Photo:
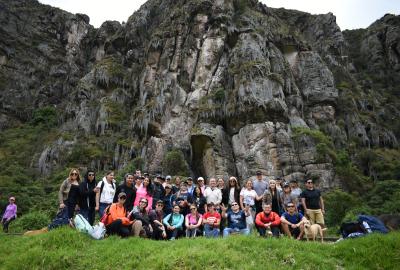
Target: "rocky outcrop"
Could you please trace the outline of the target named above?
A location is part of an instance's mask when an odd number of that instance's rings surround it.
[[[34,0],[0,1],[0,130],[7,129],[14,118],[26,123],[36,108],[46,105],[54,106],[59,114],[59,131],[73,133],[73,139],[66,141],[60,138],[44,143],[42,151],[34,161],[42,174],[48,174],[72,160],[60,158],[60,152],[67,156],[78,155],[77,165],[94,167],[100,170],[125,167],[136,159],[144,160],[144,170],[153,173],[160,172],[166,152],[172,149],[180,149],[193,175],[212,176],[238,175],[242,180],[252,176],[257,169],[272,177],[279,176],[288,180],[309,177],[319,179],[323,188],[330,188],[341,184],[335,172],[334,159],[319,155],[317,141],[305,133],[294,138],[294,129],[314,129],[323,131],[337,147],[345,147],[355,139],[360,148],[377,145],[396,147],[399,134],[380,120],[391,114],[399,116],[398,107],[391,105],[389,91],[385,100],[390,102],[385,109],[381,94],[375,96],[373,87],[367,87],[375,79],[362,77],[366,70],[386,77],[398,73],[398,16],[386,16],[361,34],[342,33],[336,23],[333,14],[313,15],[301,12],[270,8],[255,1],[211,1],[207,0],[177,1],[149,0],[122,25],[117,22],[105,22],[98,30],[91,27],[87,16],[78,14],[74,15],[40,4]],[[359,66],[359,58],[371,59],[373,66]],[[360,56],[355,55],[351,40],[360,46]],[[389,70],[383,67],[387,62],[392,66]]]

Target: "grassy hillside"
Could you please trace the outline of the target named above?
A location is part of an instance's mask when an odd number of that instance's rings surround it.
[[[363,238],[343,241],[337,244],[329,243],[312,243],[302,242],[286,239],[263,239],[254,236],[246,237],[234,237],[227,239],[183,239],[172,242],[168,241],[159,242],[135,238],[125,239],[113,237],[100,241],[93,240],[86,236],[68,228],[64,228],[42,235],[28,237],[22,236],[7,236],[0,233],[0,269],[148,269],[274,269],[396,269],[400,263],[400,233],[393,233],[386,235],[372,235]]]

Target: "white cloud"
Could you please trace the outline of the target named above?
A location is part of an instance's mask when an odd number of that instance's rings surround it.
[[[338,25],[343,29],[366,28],[376,20],[380,18],[386,13],[400,14],[400,1],[396,0],[386,0],[382,1],[376,0],[332,0],[328,1],[314,0],[262,0],[262,2],[271,7],[283,7],[289,9],[295,9],[314,14],[323,14],[331,12],[336,16]],[[89,15],[91,24],[98,28],[105,20],[125,21],[147,0],[84,0],[38,0],[41,2],[63,9],[72,13],[83,13]]]

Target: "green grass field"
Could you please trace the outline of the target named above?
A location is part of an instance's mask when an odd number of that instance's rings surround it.
[[[32,236],[16,236],[0,234],[0,269],[152,269],[399,269],[400,261],[400,233],[393,233],[386,235],[376,234],[357,239],[346,240],[338,243],[327,243],[301,242],[284,238],[278,239],[264,239],[254,236],[245,237],[237,236],[226,239],[182,239],[174,241],[155,241],[135,238],[123,239],[112,237],[98,241],[90,238],[69,228],[61,228],[42,235]]]

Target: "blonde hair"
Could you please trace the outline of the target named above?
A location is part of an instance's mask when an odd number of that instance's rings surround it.
[[[77,181],[80,182],[81,180],[81,178],[79,170],[76,168],[72,168],[69,173],[68,179],[71,180],[70,178],[73,172],[76,172],[77,174]]]

